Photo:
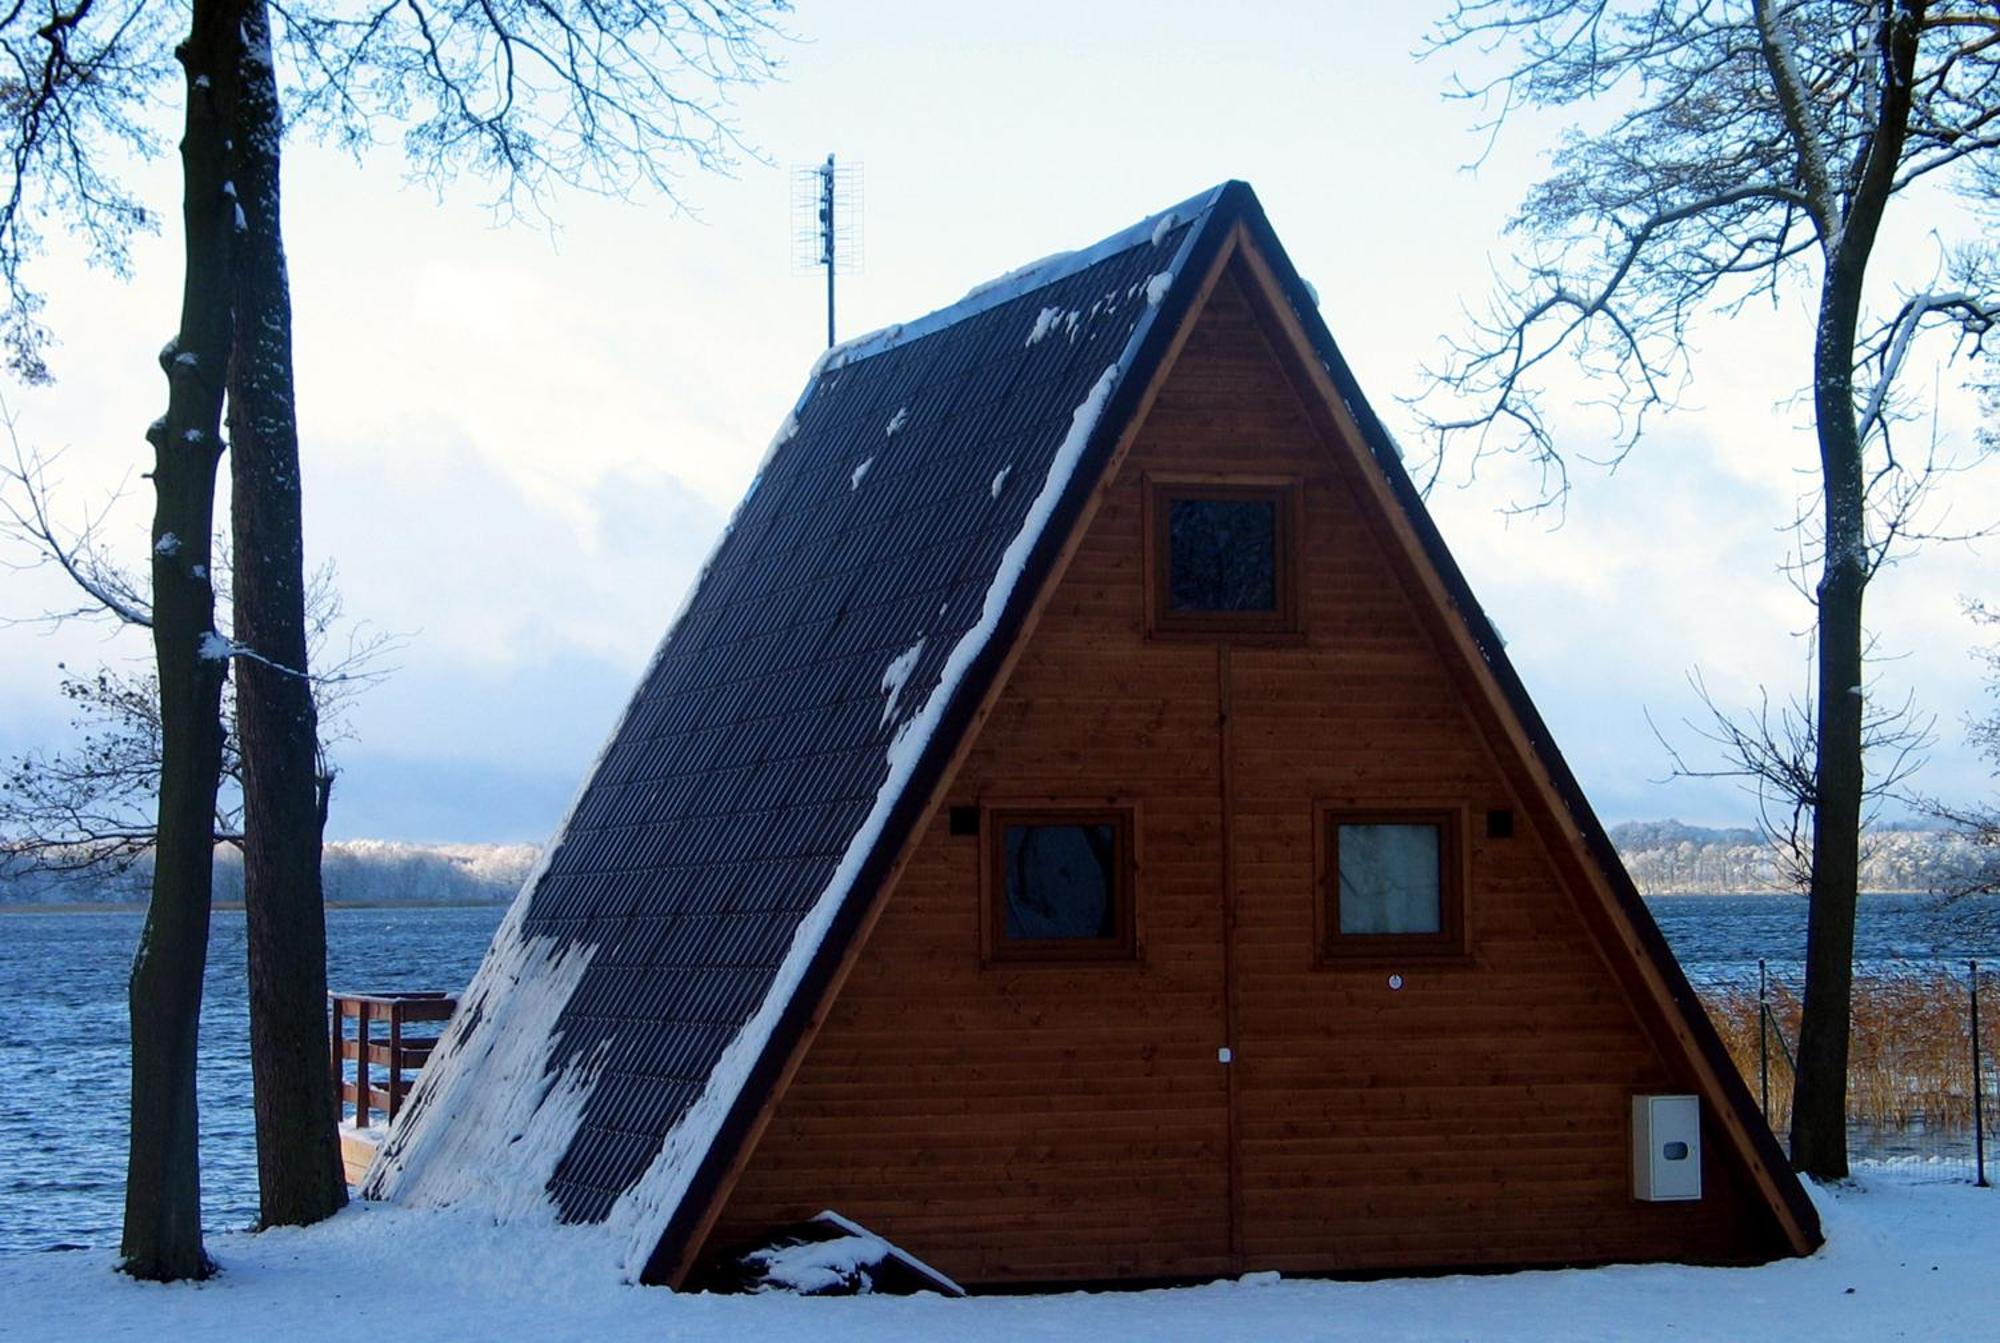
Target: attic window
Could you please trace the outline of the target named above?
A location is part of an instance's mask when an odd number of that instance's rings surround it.
[[[1134,953],[1132,818],[1128,809],[1041,809],[991,811],[980,829],[989,846],[986,891],[986,941],[989,960],[1064,960],[1129,959]]]
[[[1460,819],[1454,812],[1362,811],[1324,807],[1319,809],[1321,916],[1320,952],[1327,959],[1463,953],[1464,885],[1460,856]]]
[[[1288,634],[1298,631],[1297,554],[1299,491],[1297,481],[1149,481],[1151,569],[1150,626],[1155,633],[1207,635],[1241,633]]]

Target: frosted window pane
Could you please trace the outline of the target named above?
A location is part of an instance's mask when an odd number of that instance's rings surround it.
[[[1005,828],[1006,880],[1005,933],[1009,939],[1108,939],[1117,936],[1115,870],[1118,827],[1110,823],[1087,825],[1010,825]]]
[[[1343,934],[1421,934],[1441,932],[1440,851],[1439,827],[1434,824],[1345,824],[1338,826],[1339,892],[1339,931]]]

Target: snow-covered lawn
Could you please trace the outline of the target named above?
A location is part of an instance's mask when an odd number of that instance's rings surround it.
[[[1019,1339],[1399,1339],[1560,1340],[1643,1339],[1852,1340],[1991,1338],[2000,1321],[2000,1190],[1909,1183],[1890,1170],[1870,1170],[1851,1188],[1816,1192],[1830,1243],[1813,1259],[1738,1271],[1654,1266],[1360,1283],[1252,1279],[1177,1290],[968,1299],[681,1296],[604,1281],[600,1246],[586,1233],[484,1227],[461,1216],[358,1206],[317,1229],[219,1237],[210,1244],[225,1273],[204,1286],[136,1285],[113,1273],[108,1252],[76,1252],[0,1258],[0,1337],[31,1339],[272,1339],[282,1343],[365,1338],[458,1339],[750,1340]]]

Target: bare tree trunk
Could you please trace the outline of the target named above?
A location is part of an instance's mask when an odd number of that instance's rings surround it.
[[[1847,369],[1849,346],[1837,346],[1838,370],[1823,366],[1819,391],[1826,550],[1817,595],[1817,751],[1806,974],[1791,1135],[1791,1156],[1795,1168],[1824,1180],[1848,1175],[1846,1125],[1852,970],[1858,888],[1859,836],[1863,790],[1863,599],[1868,579],[1862,497],[1864,482]]]
[[[1853,361],[1865,275],[1907,136],[1923,0],[1901,0],[1884,14],[1876,37],[1885,69],[1880,112],[1864,170],[1827,256],[1815,342],[1815,418],[1821,461],[1825,533],[1822,576],[1817,588],[1817,713],[1814,827],[1806,972],[1791,1135],[1794,1168],[1823,1180],[1847,1177],[1846,1111],[1853,949],[1858,891],[1859,835],[1865,780],[1863,753],[1863,600],[1871,572],[1867,530],[1865,467],[1853,391]]]
[[[269,18],[263,0],[244,6],[241,84],[233,127],[236,240],[232,286],[238,323],[229,371],[235,640],[249,655],[238,658],[237,719],[244,785],[244,869],[253,1083],[262,1225],[306,1224],[328,1217],[347,1201],[331,1091],[326,1011],[326,948],[321,879],[322,828],[316,715],[307,665],[301,499],[288,278],[280,221],[281,111],[269,53]]]
[[[228,663],[213,630],[214,594],[209,570],[226,362],[232,339],[231,307],[225,286],[215,282],[229,271],[231,214],[225,197],[227,118],[235,81],[236,13],[226,4],[195,0],[190,38],[177,50],[188,82],[183,140],[185,273],[179,334],[161,356],[170,386],[167,414],[147,431],[155,453],[156,509],[152,532],[153,637],[158,671],[162,733],[157,845],[151,901],[129,988],[132,1052],[132,1118],[121,1262],[136,1277],[164,1280],[205,1277],[213,1268],[202,1247],[196,1105],[196,1050],[211,897],[214,802],[224,742],[219,703]]]

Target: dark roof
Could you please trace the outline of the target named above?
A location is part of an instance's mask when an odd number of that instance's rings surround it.
[[[838,348],[821,361],[561,830],[483,968],[443,1054],[476,1056],[469,1039],[515,980],[588,959],[550,1030],[549,1075],[590,1074],[580,1118],[546,1185],[564,1220],[598,1222],[657,1165],[665,1141],[717,1079],[736,1084],[734,1102],[768,1088],[775,1052],[758,1047],[725,1065],[724,1054],[769,1003],[778,1018],[815,998],[796,989],[824,981],[862,908],[896,850],[936,773],[1033,593],[1016,578],[1043,569],[1080,500],[1064,489],[1077,454],[1103,448],[1087,431],[1130,416],[1115,405],[1188,305],[1188,293],[1165,278],[1186,271],[1220,188],[1080,252],[1054,258],[977,290],[958,305]],[[417,1094],[372,1188],[421,1199],[431,1175],[418,1159],[427,1131],[453,1120],[446,1068]],[[701,1117],[726,1129],[749,1119],[735,1112]],[[672,1185],[701,1171],[654,1171]],[[792,1024],[765,1019],[755,1036]]]
[[[729,1167],[937,781],[1218,250],[1241,224],[1269,262],[1598,860],[1706,1046],[1720,1046],[1555,747],[1247,185],[1231,182],[1082,251],[1041,262],[926,318],[855,341],[823,358],[550,849],[515,907],[371,1180],[371,1192],[425,1201],[463,1192],[469,1165],[532,1172],[568,1222],[631,1218],[627,1269],[669,1276]],[[513,1132],[466,1136],[480,1090],[531,1083],[538,1065],[541,1087]]]

